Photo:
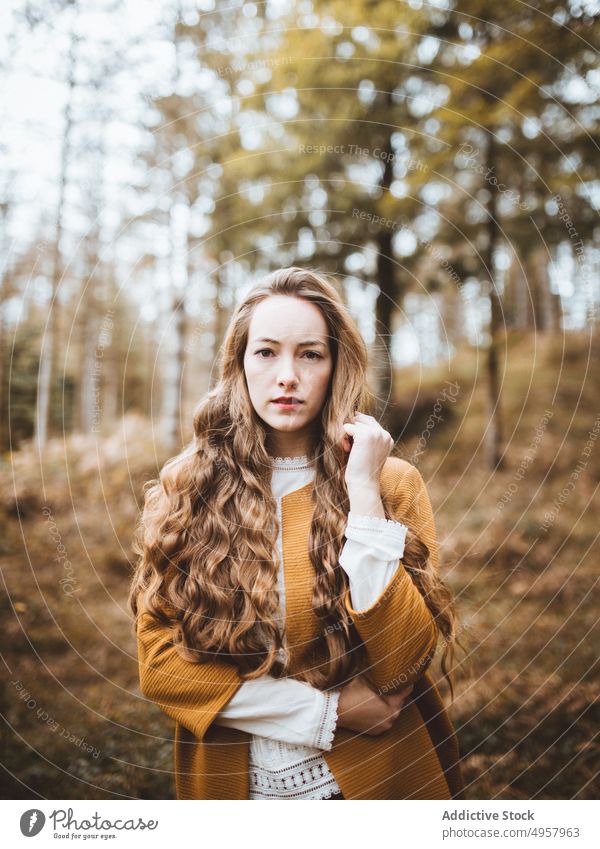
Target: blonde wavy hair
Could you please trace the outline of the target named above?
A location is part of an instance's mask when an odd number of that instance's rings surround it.
[[[338,562],[350,505],[344,476],[347,455],[342,446],[342,424],[357,410],[369,412],[372,404],[366,387],[367,347],[335,286],[324,275],[308,269],[292,267],[277,270],[253,287],[234,311],[223,342],[220,379],[193,411],[194,436],[182,452],[165,463],[157,480],[147,482],[143,509],[134,538],[134,553],[139,557],[128,596],[135,623],[143,610],[172,629],[174,646],[184,659],[199,662],[222,660],[235,664],[243,681],[268,673],[276,677],[286,674],[286,665],[276,656],[284,641],[276,619],[279,613],[276,504],[271,489],[271,458],[267,451],[267,430],[251,404],[243,364],[253,310],[262,300],[278,294],[305,299],[320,308],[327,325],[333,363],[328,396],[315,423],[308,457],[314,464],[313,514],[307,548],[316,573],[311,606],[323,626],[315,654],[318,659],[300,678],[321,690],[341,685],[360,672],[365,659],[364,649],[343,605],[349,580]],[[424,598],[444,638],[442,669],[454,698],[452,683],[446,664],[456,638],[456,620],[452,595],[434,570],[427,547],[409,527],[402,562]],[[390,506],[382,496],[385,516],[391,519]]]

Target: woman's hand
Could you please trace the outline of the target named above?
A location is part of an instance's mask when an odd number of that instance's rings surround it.
[[[344,727],[356,732],[374,736],[378,736],[390,730],[398,718],[406,700],[410,697],[413,687],[412,683],[392,694],[383,696],[375,692],[362,675],[357,675],[348,684],[341,688],[338,704],[338,726]]]
[[[384,464],[394,444],[392,437],[372,416],[357,412],[351,422],[344,422],[343,427],[346,432],[343,438],[343,446],[345,451],[350,452],[345,472],[345,479],[348,490],[359,490],[363,487],[375,488],[379,491],[380,474]]]

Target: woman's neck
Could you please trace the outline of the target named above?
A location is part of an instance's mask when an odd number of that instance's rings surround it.
[[[305,440],[298,440],[294,442],[281,440],[272,440],[267,446],[267,452],[271,457],[298,458],[303,458],[308,456],[310,448]]]

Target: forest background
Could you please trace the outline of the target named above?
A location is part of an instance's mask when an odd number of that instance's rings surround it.
[[[481,0],[214,3],[210,0],[8,0],[0,11],[2,122],[0,172],[0,542],[3,680],[0,695],[3,798],[173,798],[172,722],[140,694],[135,642],[125,601],[133,563],[130,543],[146,483],[190,437],[194,405],[216,381],[224,329],[239,298],[272,268],[297,264],[332,274],[370,349],[370,382],[379,418],[397,440],[394,452],[420,468],[434,505],[444,576],[456,595],[461,624],[457,695],[451,710],[463,753],[468,798],[597,798],[599,751],[597,496],[600,477],[598,365],[600,142],[600,5],[596,0],[486,3]]]

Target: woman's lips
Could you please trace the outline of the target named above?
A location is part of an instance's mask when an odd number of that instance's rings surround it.
[[[284,410],[288,410],[297,409],[304,402],[293,401],[295,402],[287,402],[273,401],[273,403],[279,408]]]

